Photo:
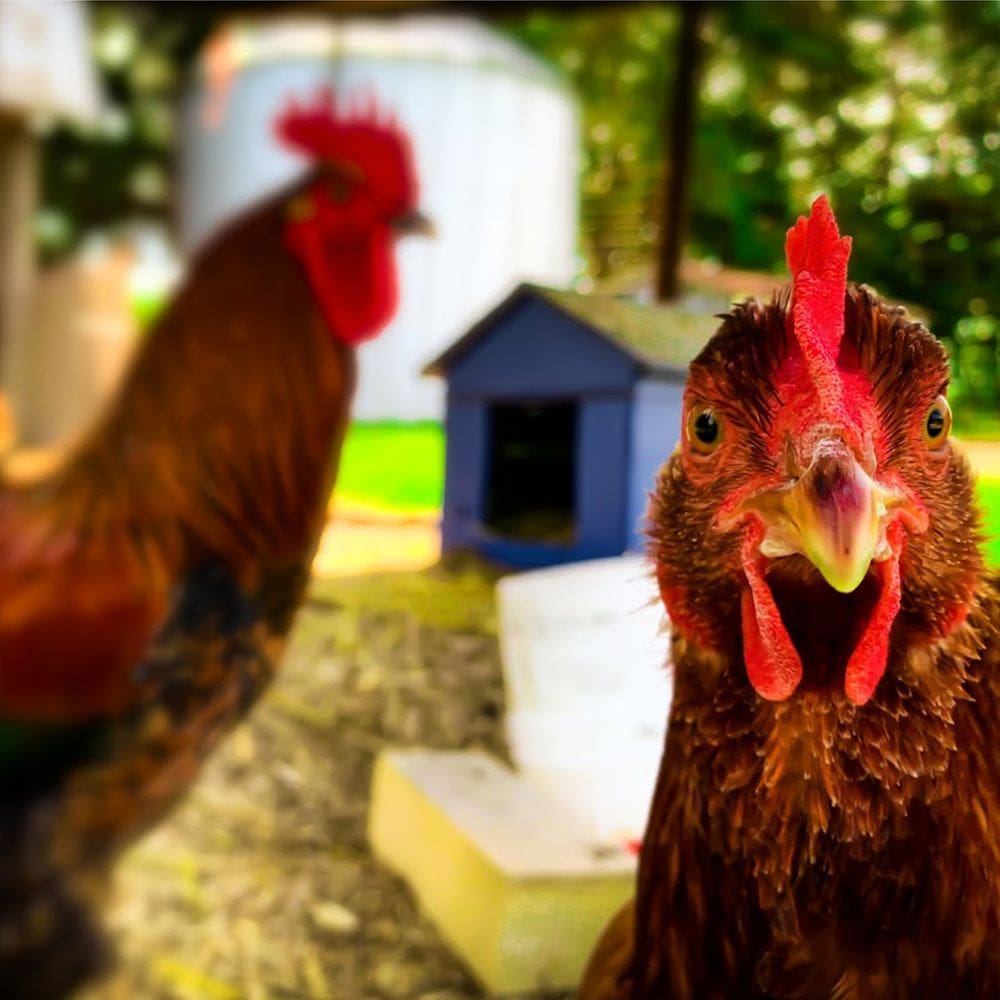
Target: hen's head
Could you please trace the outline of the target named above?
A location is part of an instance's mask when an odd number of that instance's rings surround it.
[[[981,568],[972,481],[966,461],[949,443],[948,370],[944,349],[925,328],[863,287],[846,287],[850,240],[840,237],[829,204],[821,197],[788,234],[786,252],[792,276],[791,293],[767,306],[751,301],[736,307],[692,365],[685,395],[683,441],[662,471],[652,506],[653,550],[662,597],[681,636],[702,648],[742,656],[750,683],[764,699],[787,699],[800,687],[841,688],[859,705],[869,700],[885,670],[892,642],[928,643],[950,634],[965,618]],[[732,638],[735,619],[742,621],[738,639]]]
[[[398,299],[394,246],[396,237],[409,233],[429,233],[430,225],[418,211],[418,186],[409,138],[396,122],[380,114],[373,99],[362,109],[338,109],[331,90],[322,90],[311,105],[291,104],[274,124],[280,140],[313,159],[317,165],[286,205],[286,239],[291,249],[301,260],[328,325],[337,337],[353,345],[375,335],[394,314]]]

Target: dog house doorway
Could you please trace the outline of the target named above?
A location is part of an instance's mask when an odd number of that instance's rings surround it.
[[[578,406],[574,401],[525,401],[516,403],[496,403],[489,406],[488,437],[489,444],[483,524],[493,534],[518,540],[562,544],[572,544],[576,531],[575,485]]]

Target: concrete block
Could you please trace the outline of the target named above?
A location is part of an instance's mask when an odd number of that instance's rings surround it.
[[[622,844],[596,842],[564,805],[533,783],[480,752],[438,752],[424,750],[383,752],[375,767],[368,837],[379,859],[407,880],[424,910],[453,949],[491,993],[499,995],[545,989],[575,988],[591,949],[607,920],[634,891],[635,859]]]

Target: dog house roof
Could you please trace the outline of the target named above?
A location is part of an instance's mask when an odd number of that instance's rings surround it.
[[[689,364],[718,327],[718,318],[663,306],[646,306],[616,297],[586,294],[523,283],[445,351],[424,368],[424,374],[443,376],[521,302],[530,297],[540,299],[577,321],[585,328],[611,344],[636,361],[644,373],[685,375]]]

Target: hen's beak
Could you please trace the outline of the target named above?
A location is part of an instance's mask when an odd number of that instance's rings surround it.
[[[398,235],[415,235],[429,237],[436,237],[436,229],[430,219],[418,210],[414,210],[393,218],[392,227]]]
[[[746,508],[755,511],[765,523],[767,530],[760,553],[771,558],[798,553],[804,555],[835,590],[846,594],[854,591],[865,577],[872,562],[889,558],[892,552],[884,534],[889,510],[904,503],[905,499],[880,485],[862,468],[850,448],[839,440],[825,439],[817,445],[810,468],[793,484],[780,489],[764,491],[747,500]]]

